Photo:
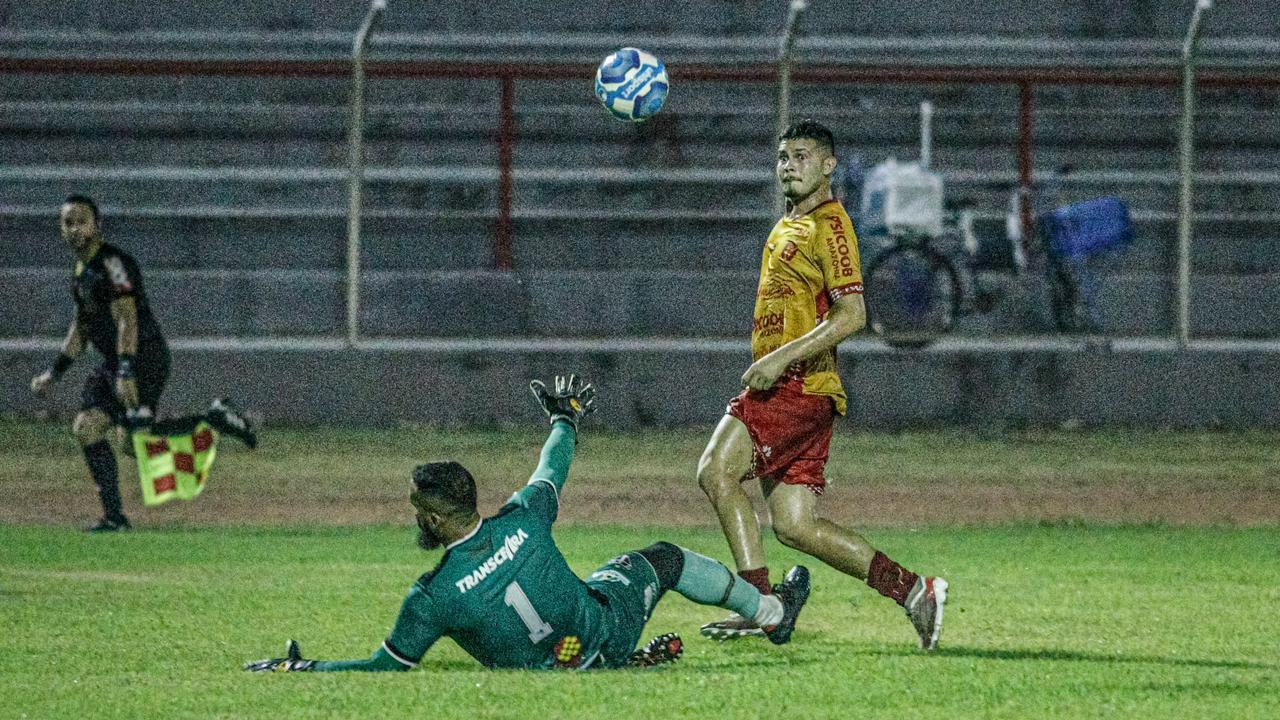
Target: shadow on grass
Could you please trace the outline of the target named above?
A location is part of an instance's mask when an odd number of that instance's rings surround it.
[[[943,646],[938,650],[937,655],[948,657],[967,657],[998,660],[1033,660],[1077,662],[1159,664],[1174,666],[1241,669],[1260,669],[1269,670],[1278,669],[1276,665],[1250,661],[1171,657],[1148,655],[1134,655],[1095,653],[1057,649],[1016,649],[982,648],[959,646]],[[905,652],[878,652],[873,654],[908,654]]]

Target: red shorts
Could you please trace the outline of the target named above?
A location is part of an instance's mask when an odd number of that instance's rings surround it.
[[[745,423],[752,441],[753,451],[752,475],[762,478],[768,477],[785,484],[804,485],[820,496],[825,488],[824,468],[828,457],[835,413],[832,399],[826,396],[803,393],[803,378],[784,378],[767,391],[746,390],[729,402],[726,412]]]

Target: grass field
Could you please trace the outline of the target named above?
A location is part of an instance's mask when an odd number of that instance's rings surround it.
[[[791,646],[748,641],[720,645],[697,638],[697,626],[721,614],[672,595],[663,602],[647,632],[679,631],[687,641],[685,658],[661,670],[563,674],[484,671],[447,640],[432,650],[418,671],[391,676],[309,675],[254,676],[238,669],[247,660],[277,655],[292,636],[311,658],[361,657],[371,652],[387,631],[409,584],[438,558],[415,549],[404,496],[407,468],[427,458],[459,457],[482,477],[482,504],[490,510],[531,470],[541,432],[492,432],[287,430],[269,433],[257,454],[227,449],[205,494],[198,501],[142,510],[130,484],[125,496],[139,529],[128,535],[90,537],[73,529],[92,518],[95,501],[65,428],[0,422],[0,718],[122,717],[686,717],[1160,717],[1274,718],[1280,684],[1273,629],[1280,624],[1280,438],[1273,434],[1055,433],[971,438],[957,434],[837,436],[826,511],[866,526],[874,543],[909,566],[946,575],[954,588],[940,652],[922,656],[902,611],[852,579],[810,561],[816,588]],[[666,538],[728,561],[728,551],[691,479],[704,432],[586,436],[571,477],[558,539],[575,570],[586,573],[618,551]],[[771,565],[777,574],[802,558],[769,539]]]

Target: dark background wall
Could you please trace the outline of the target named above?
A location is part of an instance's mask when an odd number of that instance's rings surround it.
[[[0,412],[30,414],[46,408],[28,395],[25,383],[50,359],[69,318],[68,257],[56,235],[57,204],[70,191],[94,193],[106,210],[108,235],[141,259],[160,321],[180,348],[167,409],[178,410],[230,391],[277,421],[364,423],[424,422],[502,424],[527,415],[524,385],[532,376],[579,369],[607,389],[605,422],[615,427],[714,423],[747,363],[746,338],[760,245],[773,222],[770,165],[775,87],[677,82],[668,109],[641,127],[605,119],[584,78],[517,83],[513,271],[495,271],[497,83],[461,77],[370,81],[362,329],[368,338],[408,342],[382,349],[338,350],[344,328],[347,78],[145,77],[29,73],[8,75],[0,86]],[[1247,351],[1085,350],[1072,341],[1053,351],[1017,338],[1049,334],[1043,289],[1013,274],[1002,222],[1017,170],[1017,88],[1011,85],[797,85],[795,112],[815,115],[835,128],[849,163],[915,157],[919,100],[935,101],[935,166],[947,180],[948,195],[979,208],[984,277],[1005,296],[993,314],[965,319],[957,334],[970,341],[1006,338],[981,351],[891,352],[872,340],[855,341],[842,360],[855,426],[1129,424],[1153,426],[1275,425],[1280,292],[1280,93],[1270,88],[1207,89],[1200,97],[1192,326],[1196,337],[1262,340]],[[1186,25],[1192,2],[938,2],[818,2],[802,22],[807,62],[1169,66]],[[1035,89],[1035,177],[1067,161],[1077,166],[1061,201],[1117,194],[1133,207],[1139,237],[1132,249],[1100,267],[1104,333],[1119,337],[1168,337],[1173,333],[1179,100],[1175,87],[1043,86]],[[601,3],[512,0],[453,4],[392,1],[374,54],[436,59],[593,57],[623,41],[670,49],[668,63],[756,60],[768,55],[787,4],[781,0]],[[0,1],[0,53],[23,56],[263,57],[294,53],[344,56],[367,2]],[[1280,2],[1240,0],[1218,4],[1206,27],[1206,46],[1217,61],[1274,74]],[[840,51],[840,40],[944,40],[922,60],[905,45],[889,55]],[[70,376],[52,410],[74,411],[76,378]]]
[[[856,3],[833,1],[814,3],[806,22],[826,33],[902,36],[968,34],[989,36],[1064,35],[1098,38],[1181,37],[1192,4],[1189,0],[1170,2],[1166,0],[1000,0],[982,4],[955,0],[868,0]],[[438,31],[461,32],[549,32],[741,35],[773,33],[785,15],[787,3],[775,0],[705,0],[689,3],[643,0],[621,3],[533,0],[491,0],[473,3],[431,3],[390,0],[386,28],[392,32]],[[272,0],[253,2],[180,2],[173,0],[115,0],[109,3],[86,0],[7,0],[0,4],[0,26],[11,28],[53,28],[84,27],[118,31],[185,28],[276,31],[354,28],[369,3]],[[1238,35],[1280,35],[1280,11],[1270,0],[1234,0],[1221,3],[1215,26],[1224,33]]]

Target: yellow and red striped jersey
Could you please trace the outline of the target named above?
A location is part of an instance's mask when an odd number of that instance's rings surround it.
[[[810,332],[823,320],[832,303],[843,296],[864,292],[856,235],[849,217],[839,202],[833,199],[822,204],[801,218],[781,218],[771,231],[764,248],[753,320],[752,341],[753,360],[757,360],[785,344]],[[846,413],[846,396],[837,372],[835,348],[819,356],[811,358],[800,367],[792,366],[785,375],[803,377],[805,393],[832,396],[838,413]]]

